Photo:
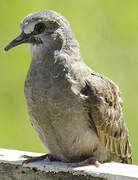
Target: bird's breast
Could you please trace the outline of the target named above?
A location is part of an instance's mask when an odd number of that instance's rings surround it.
[[[60,72],[53,73],[52,70],[54,69],[47,69],[46,67],[40,66],[41,67],[37,66],[39,67],[34,67],[29,69],[25,82],[25,86],[24,90],[26,98],[27,104],[28,104],[28,108],[31,108],[31,106],[36,106],[37,108],[42,105],[44,106],[48,106],[49,107],[50,105],[61,106],[58,104],[63,104],[63,102],[65,98],[65,94],[69,92],[70,86],[70,84],[67,79],[65,74],[61,74],[63,75],[61,76]]]
[[[29,115],[30,115],[31,122],[45,148],[54,154],[56,154],[59,158],[64,159],[68,159],[67,156],[71,157],[74,156],[79,156],[84,153],[85,154],[88,150],[90,154],[93,148],[94,148],[98,141],[96,133],[93,128],[89,128],[90,126],[88,111],[84,105],[84,102],[79,93],[77,95],[78,90],[73,92],[70,83],[65,75],[61,78],[58,76],[53,78],[50,73],[45,75],[40,72],[32,72],[32,70],[29,70],[25,83],[25,95],[27,103]],[[91,142],[91,138],[95,139]]]

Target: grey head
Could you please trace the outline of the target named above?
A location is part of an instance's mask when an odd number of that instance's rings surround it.
[[[31,49],[33,49],[33,46],[35,51],[37,46],[39,49],[43,48],[53,50],[55,49],[60,50],[60,49],[65,47],[70,44],[75,44],[75,46],[79,46],[76,40],[75,39],[69,24],[67,20],[60,14],[54,11],[50,10],[44,10],[30,14],[23,19],[20,26],[21,32],[21,34],[7,45],[4,50],[7,51],[12,48],[23,43],[30,43],[31,45]]]

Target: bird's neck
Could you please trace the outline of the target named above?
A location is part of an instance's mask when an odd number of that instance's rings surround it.
[[[76,39],[72,40],[66,39],[65,43],[64,41],[62,45],[63,46],[60,46],[56,44],[50,44],[46,45],[42,44],[31,45],[30,47],[31,57],[32,55],[32,60],[39,62],[37,63],[44,62],[52,64],[51,63],[52,59],[54,64],[55,59],[54,56],[59,55],[65,55],[66,58],[67,56],[71,59],[75,61],[81,61],[81,57],[80,53],[79,44]]]

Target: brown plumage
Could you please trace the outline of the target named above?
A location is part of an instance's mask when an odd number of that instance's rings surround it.
[[[121,100],[119,89],[117,85],[113,82],[107,78],[98,74],[94,73],[93,73],[90,81],[86,82],[86,86],[85,93],[89,96],[89,100],[90,112],[91,116],[97,131],[97,134],[102,144],[107,150],[111,152],[111,160],[131,164],[132,162],[131,147],[128,136],[128,130],[125,122],[123,118],[122,107],[122,98]]]
[[[29,15],[21,22],[21,35],[10,43],[5,49],[6,51],[11,48],[19,44],[27,42],[31,44],[30,48],[32,60],[25,82],[25,94],[28,110],[32,124],[46,150],[50,153],[47,157],[65,162],[72,163],[73,166],[86,164],[86,162],[95,164],[96,160],[101,162],[114,161],[125,163],[132,163],[131,147],[128,136],[128,130],[122,114],[122,101],[120,95],[118,86],[109,79],[95,72],[86,65],[83,61],[80,54],[79,45],[73,34],[68,21],[63,16],[56,12],[52,11],[41,11]],[[39,160],[44,158],[44,156],[37,159]],[[30,161],[26,160],[26,164]],[[36,160],[34,157],[32,161]]]

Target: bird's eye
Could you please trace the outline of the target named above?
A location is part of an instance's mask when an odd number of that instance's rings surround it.
[[[45,27],[46,28],[44,23],[40,23],[36,24],[34,28],[34,32],[37,34],[39,34],[45,31]]]

